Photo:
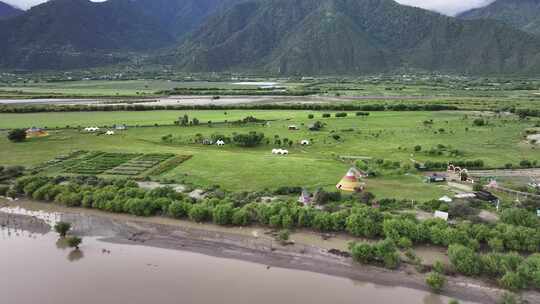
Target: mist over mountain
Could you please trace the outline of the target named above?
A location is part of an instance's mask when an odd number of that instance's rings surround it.
[[[402,5],[390,0],[114,0],[98,3],[85,0],[53,0],[32,8],[21,16],[0,21],[0,46],[0,67],[11,69],[68,69],[101,66],[133,61],[165,64],[187,71],[251,71],[280,74],[352,74],[381,72],[404,68],[479,74],[540,73],[540,39],[501,22],[490,20],[462,20],[417,8]]]
[[[491,19],[500,21],[512,26],[534,34],[540,34],[540,0],[497,0],[488,6],[468,11],[461,14],[457,17],[465,19]]]

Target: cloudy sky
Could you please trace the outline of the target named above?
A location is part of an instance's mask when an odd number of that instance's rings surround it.
[[[473,8],[480,7],[494,1],[495,0],[395,0],[403,4],[411,5],[433,10],[444,13],[450,15],[454,15],[457,13]],[[45,0],[0,0],[11,4],[21,8],[26,9],[32,6],[47,1]]]

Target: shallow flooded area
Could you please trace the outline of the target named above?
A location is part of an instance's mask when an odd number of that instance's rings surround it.
[[[4,275],[0,277],[0,288],[3,303],[32,304],[93,303],[247,303],[397,303],[404,304],[411,303],[436,304],[449,302],[448,298],[410,288],[380,285],[305,271],[280,268],[234,259],[225,259],[187,251],[165,249],[147,246],[113,243],[102,240],[100,234],[107,236],[114,234],[115,223],[92,216],[86,217],[9,207],[4,207],[2,211],[0,238],[0,268]],[[69,218],[74,223],[75,231],[86,235],[79,250],[68,249],[50,229],[46,229],[51,223]],[[32,220],[28,221],[28,215],[32,215]]]

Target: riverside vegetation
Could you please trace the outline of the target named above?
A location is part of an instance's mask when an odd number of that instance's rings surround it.
[[[495,279],[499,285],[510,290],[531,289],[540,289],[540,221],[533,213],[524,209],[508,208],[503,213],[499,224],[474,223],[458,216],[456,225],[437,219],[419,221],[411,214],[396,212],[401,209],[398,201],[381,202],[387,208],[373,209],[366,198],[353,196],[339,200],[331,208],[324,211],[302,206],[292,201],[282,201],[270,203],[255,203],[232,194],[213,192],[208,198],[198,201],[167,187],[150,190],[141,189],[132,181],[124,179],[108,180],[92,177],[60,177],[28,176],[17,179],[6,195],[11,196],[24,195],[33,199],[53,202],[71,207],[92,208],[110,212],[127,213],[139,216],[166,216],[198,222],[212,222],[218,225],[250,226],[254,224],[266,226],[276,229],[295,229],[304,228],[322,232],[344,232],[354,236],[381,241],[375,242],[352,242],[350,248],[353,259],[361,263],[380,264],[388,268],[397,268],[402,261],[413,260],[415,256],[410,249],[421,244],[429,244],[447,247],[451,266],[448,270],[437,264],[426,280],[436,291],[444,287],[443,273],[456,272],[465,275]],[[399,248],[407,251],[407,260],[401,257]],[[392,208],[387,207],[392,202]]]

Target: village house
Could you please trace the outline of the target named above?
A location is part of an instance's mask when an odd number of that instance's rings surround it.
[[[303,189],[300,196],[298,200],[298,202],[304,204],[304,205],[308,205],[312,203],[313,199],[313,195],[305,189]]]

